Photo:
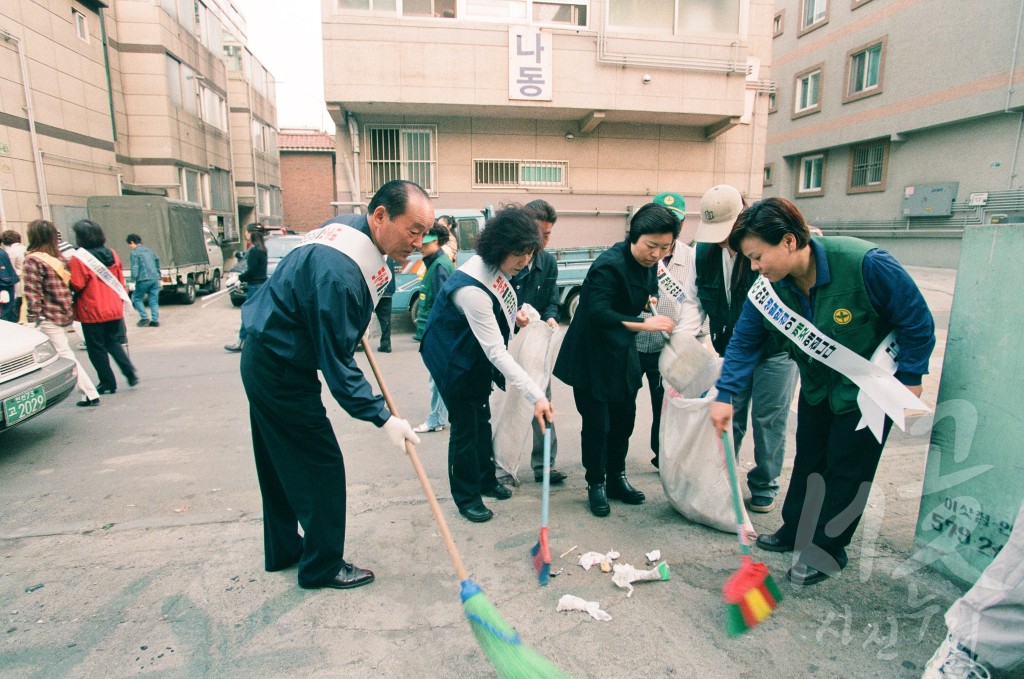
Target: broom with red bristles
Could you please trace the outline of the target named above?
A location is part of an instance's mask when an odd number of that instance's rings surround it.
[[[538,542],[531,550],[534,566],[537,571],[539,583],[542,587],[548,585],[550,580],[551,560],[548,538],[548,522],[550,487],[551,428],[549,424],[545,427],[544,438],[543,463],[542,509],[541,516],[541,525]]]
[[[740,493],[734,456],[727,432],[722,432],[722,439],[730,480],[741,552],[741,567],[723,584],[723,600],[726,605],[726,631],[731,636],[736,636],[754,627],[768,617],[783,597],[764,563],[753,561],[749,540],[744,524]]]

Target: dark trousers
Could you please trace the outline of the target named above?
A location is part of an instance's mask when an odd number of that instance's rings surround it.
[[[136,371],[127,354],[124,346],[127,342],[125,325],[122,319],[98,323],[82,323],[82,331],[90,361],[97,373],[97,389],[116,389],[117,383],[109,359],[112,357],[125,377],[132,382],[136,377]]]
[[[381,329],[381,335],[379,349],[390,349],[391,345],[392,301],[393,303],[393,297],[381,297],[375,309],[375,313]]]
[[[14,297],[12,292],[11,301],[5,305],[0,305],[0,319],[14,323],[18,323],[23,297]]]
[[[664,389],[659,367],[660,352],[638,352],[642,372],[647,377],[650,394],[653,415],[650,439],[650,444],[656,460],[659,454],[659,438],[661,414],[664,395]]]
[[[249,402],[254,455],[262,499],[266,571],[277,571],[299,562],[298,582],[306,586],[320,584],[333,579],[343,568],[346,515],[346,477],[343,456],[322,402],[320,382],[315,371],[299,370],[268,353],[257,342],[249,340],[244,345],[241,360],[241,376]],[[300,537],[297,527],[301,525],[305,537]]]
[[[596,401],[588,391],[573,388],[573,394],[576,407],[582,418],[581,443],[582,449],[582,463],[586,471],[585,479],[589,485],[604,484],[607,476],[619,475],[625,471],[625,461],[628,450],[628,443],[634,427],[636,407],[634,391],[630,400],[611,402]]]
[[[445,402],[449,409],[450,433],[448,455],[449,479],[453,500],[459,509],[481,503],[481,490],[496,486],[496,469],[493,455],[492,434],[488,402],[450,401],[446,398]]]
[[[783,525],[779,535],[786,540],[793,540],[803,562],[820,570],[831,572],[846,565],[845,547],[850,543],[864,509],[884,444],[892,425],[891,419],[886,418],[882,443],[878,442],[868,428],[854,430],[861,417],[859,410],[843,414],[833,414],[827,398],[817,405],[810,404],[801,393],[799,398],[794,467],[782,510]]]

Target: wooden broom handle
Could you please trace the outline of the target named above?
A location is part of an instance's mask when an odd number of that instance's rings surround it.
[[[419,458],[414,444],[410,440],[405,440],[405,449],[425,494],[460,582],[468,580],[469,576],[458,551],[436,498]],[[390,412],[396,417],[401,417],[384,380],[374,355],[364,337],[361,342],[365,354]]]

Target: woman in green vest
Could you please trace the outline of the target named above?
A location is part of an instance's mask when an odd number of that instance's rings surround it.
[[[933,318],[920,292],[908,273],[891,254],[868,242],[850,237],[813,237],[797,207],[785,199],[770,198],[755,203],[741,213],[729,240],[730,247],[749,258],[753,270],[761,274],[744,304],[726,352],[716,400],[710,414],[719,435],[731,429],[733,395],[747,388],[770,333],[781,336],[801,375],[793,472],[782,510],[783,525],[773,534],[757,537],[758,547],[775,552],[799,551],[801,556],[786,576],[797,585],[811,585],[839,572],[848,562],[846,550],[862,514],[892,420],[886,416],[874,434],[869,426],[857,429],[863,415],[858,404],[859,387],[843,374],[854,363],[870,360],[892,332],[899,346],[894,378],[887,386],[897,402],[913,401],[903,389],[918,397],[935,342]]]

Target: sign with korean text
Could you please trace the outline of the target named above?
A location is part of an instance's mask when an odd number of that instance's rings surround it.
[[[552,101],[552,35],[533,27],[509,27],[509,100],[525,100]]]

